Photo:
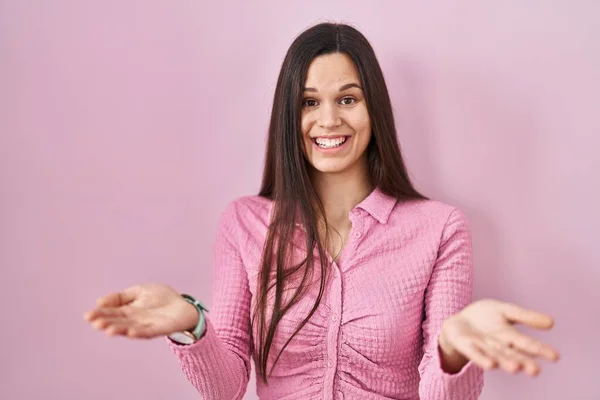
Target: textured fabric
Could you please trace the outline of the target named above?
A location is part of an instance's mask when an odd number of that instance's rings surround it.
[[[260,399],[347,399],[470,400],[479,398],[483,384],[483,371],[470,362],[457,374],[447,374],[441,369],[437,340],[443,320],[470,304],[472,289],[472,252],[470,232],[465,216],[457,209],[439,202],[427,200],[399,202],[375,190],[349,214],[353,229],[328,281],[323,298],[317,311],[284,351],[270,377],[268,387],[258,378],[257,391]],[[244,397],[251,370],[252,338],[250,319],[256,292],[257,276],[273,203],[262,197],[250,196],[238,199],[230,204],[221,216],[214,253],[213,297],[205,336],[193,345],[184,346],[169,342],[187,377],[205,400],[232,400]],[[319,277],[316,273],[308,294],[283,319],[279,326],[272,350],[274,356],[310,310],[318,293]],[[298,246],[302,252],[302,225],[297,228]]]

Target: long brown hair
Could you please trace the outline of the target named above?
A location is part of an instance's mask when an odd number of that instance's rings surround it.
[[[280,350],[272,366],[273,368],[284,349],[315,312],[322,298],[329,270],[329,265],[324,246],[319,239],[318,221],[324,214],[323,206],[309,178],[309,167],[302,150],[301,113],[303,90],[309,66],[316,57],[334,53],[343,53],[350,57],[355,64],[359,74],[371,122],[372,136],[367,149],[368,175],[372,185],[383,193],[401,200],[426,198],[412,186],[403,160],[397,138],[392,108],[384,77],[372,47],[364,36],[353,27],[344,24],[322,23],[303,31],[293,42],[284,59],[277,82],[270,122],[262,183],[259,195],[273,200],[273,210],[258,278],[257,296],[252,324],[257,328],[257,347],[255,352],[258,363],[258,372],[267,384],[267,365],[277,326],[283,317],[306,293],[308,280],[312,276],[315,266],[314,250],[316,245],[320,262],[320,283],[318,295],[312,309]],[[298,249],[293,242],[294,234],[297,224],[304,225],[306,253],[301,262],[292,266],[292,253]],[[291,277],[300,275],[300,284],[286,301],[284,293]],[[274,298],[272,309],[267,311],[269,293],[274,290]]]

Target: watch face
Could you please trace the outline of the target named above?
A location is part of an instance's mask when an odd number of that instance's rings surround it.
[[[186,345],[193,344],[195,341],[193,337],[188,333],[184,332],[176,332],[170,335],[169,334],[169,338],[175,342]]]

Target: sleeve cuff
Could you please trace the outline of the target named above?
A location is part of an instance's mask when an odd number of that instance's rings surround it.
[[[187,355],[196,353],[204,351],[208,348],[212,348],[211,344],[212,344],[214,337],[214,330],[208,318],[207,317],[203,335],[195,342],[189,345],[183,344],[178,343],[172,340],[167,336],[165,336],[165,341],[166,339],[168,345],[175,354],[180,355]]]
[[[483,378],[483,370],[476,364],[469,360],[461,369],[461,370],[455,373],[449,373],[443,370],[441,362],[440,348],[439,347],[438,340],[439,336],[436,336],[434,342],[436,347],[431,360],[430,361],[430,368],[433,376],[437,377],[437,380],[441,382],[443,387],[450,393],[456,392],[467,393],[476,392],[481,389]],[[466,396],[464,398],[470,398],[472,397]]]

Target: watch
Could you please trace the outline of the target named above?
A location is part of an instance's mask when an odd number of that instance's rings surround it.
[[[173,333],[168,336],[171,340],[177,343],[185,345],[189,345],[194,343],[199,340],[204,333],[206,328],[206,322],[204,314],[204,311],[209,311],[203,304],[193,297],[186,294],[182,294],[182,297],[196,308],[199,314],[199,319],[197,324],[192,331],[182,331]]]

